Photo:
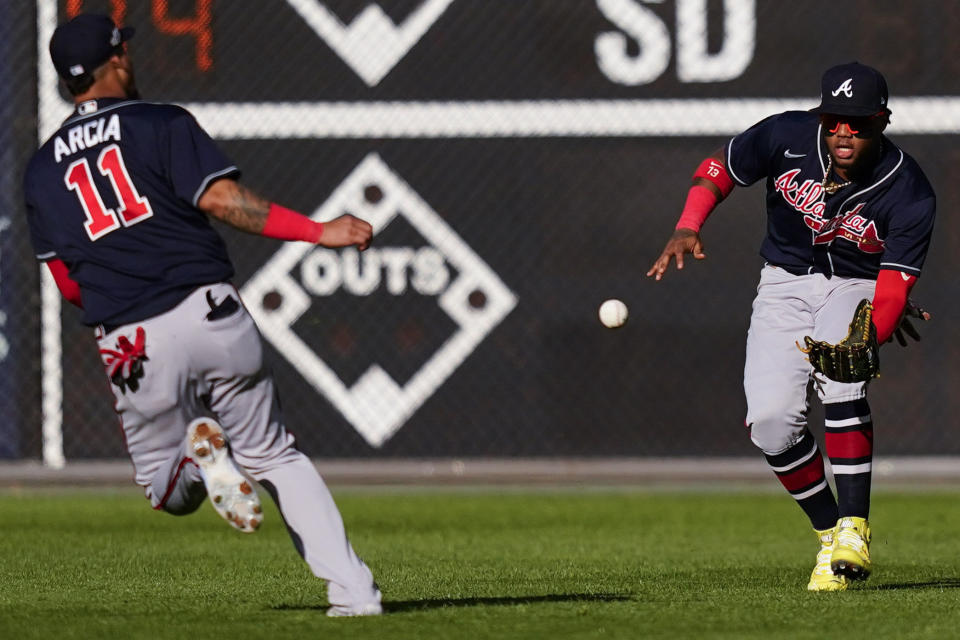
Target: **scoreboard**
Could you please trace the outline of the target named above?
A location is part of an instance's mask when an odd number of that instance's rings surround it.
[[[735,133],[777,110],[813,108],[823,69],[855,58],[884,70],[891,88],[892,137],[920,160],[947,208],[957,196],[941,159],[953,153],[942,136],[960,131],[960,58],[948,15],[923,4],[908,10],[897,2],[729,0],[148,0],[37,0],[37,141],[53,132],[70,108],[45,51],[55,25],[80,11],[100,11],[138,29],[130,48],[144,98],[179,103],[190,110],[243,170],[243,181],[267,197],[323,220],[348,211],[371,221],[377,230],[374,247],[361,254],[256,238],[223,229],[237,267],[237,284],[268,345],[288,423],[308,455],[333,457],[418,456],[740,455],[754,452],[743,432],[742,367],[746,326],[761,261],[756,253],[765,228],[760,187],[738,190],[711,219],[705,234],[711,258],[655,286],[643,276],[675,223],[692,171],[701,159]],[[122,456],[105,388],[76,384],[101,375],[86,330],[46,280],[40,310],[45,458]],[[909,352],[893,352],[876,414],[907,402],[924,425],[937,425],[956,413],[938,392],[957,374],[934,375],[943,364],[926,342]],[[596,322],[596,305],[613,296],[630,304],[631,321],[623,331],[607,332]],[[934,296],[949,275],[942,269],[951,235],[935,244],[918,292]],[[932,427],[926,437],[891,436],[892,452],[944,450]],[[906,365],[932,372],[924,384],[893,372]],[[949,328],[933,324],[929,341],[947,345]],[[952,300],[922,301],[948,318]]]

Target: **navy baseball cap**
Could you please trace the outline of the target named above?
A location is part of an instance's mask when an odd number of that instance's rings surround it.
[[[132,27],[118,28],[109,16],[98,14],[81,14],[57,27],[49,43],[49,49],[52,61],[59,75],[64,78],[76,77],[91,73],[110,58],[117,46],[131,38],[136,30]]]
[[[888,91],[885,79],[881,73],[874,68],[855,62],[830,67],[823,75],[821,83],[821,104],[811,111],[815,113],[852,116],[869,116],[888,111]]]

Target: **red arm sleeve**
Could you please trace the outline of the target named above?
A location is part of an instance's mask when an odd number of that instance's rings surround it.
[[[80,288],[77,282],[70,278],[68,269],[61,259],[54,259],[46,262],[48,268],[64,298],[77,307],[83,308],[81,296]]]
[[[917,278],[900,271],[888,269],[881,269],[878,275],[873,302],[873,322],[876,327],[878,343],[882,344],[891,338],[899,323],[907,302],[908,295]]]
[[[274,203],[270,205],[268,215],[262,232],[263,236],[278,239],[292,241],[304,241],[316,244],[319,240],[323,232],[323,224],[311,220],[307,217],[295,211],[285,208]]]
[[[719,197],[707,187],[700,184],[695,184],[690,188],[686,202],[680,218],[675,229],[688,228],[698,232],[709,215],[719,202],[728,196],[735,186],[724,165],[720,162],[712,158],[707,158],[699,166],[693,176],[694,180],[701,178],[713,184],[719,193]]]

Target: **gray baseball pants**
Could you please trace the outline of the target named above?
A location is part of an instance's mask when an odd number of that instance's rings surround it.
[[[772,265],[766,265],[761,272],[747,338],[744,386],[747,402],[747,425],[751,428],[751,440],[767,455],[776,455],[791,447],[803,436],[807,423],[809,385],[813,383],[822,403],[833,403],[856,400],[866,396],[867,383],[841,383],[825,379],[814,382],[812,367],[797,345],[808,335],[817,340],[837,342],[846,336],[856,306],[863,298],[872,299],[877,282],[871,279],[828,277],[821,274],[794,275]]]
[[[239,302],[239,295],[233,285],[223,283],[199,287],[173,309],[139,323],[122,326],[105,335],[101,327],[96,331],[100,349],[116,349],[118,336],[125,335],[133,342],[137,326],[145,330],[147,358],[136,390],[111,384],[128,449],[135,469],[135,479],[155,508],[178,514],[192,513],[207,495],[198,469],[190,460],[185,445],[186,427],[195,417],[212,416],[221,424],[228,438],[235,463],[268,490],[278,506],[295,545],[314,574],[327,582],[329,603],[354,608],[380,599],[370,570],[355,553],[347,537],[338,507],[312,462],[295,447],[294,438],[284,427],[272,376],[264,364],[262,339],[253,321],[242,304],[229,314],[215,311],[211,300],[220,305],[232,297]]]

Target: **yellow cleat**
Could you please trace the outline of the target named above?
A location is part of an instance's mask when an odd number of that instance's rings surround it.
[[[865,580],[870,574],[872,565],[870,560],[869,549],[871,534],[869,524],[866,519],[857,517],[843,517],[838,521],[834,548],[831,560],[831,566],[834,573],[852,580]]]
[[[835,535],[837,531],[837,527],[824,530],[814,530],[821,545],[817,556],[816,563],[807,587],[808,591],[838,591],[847,590],[848,582],[845,576],[835,574],[831,567],[831,559],[835,544]]]

